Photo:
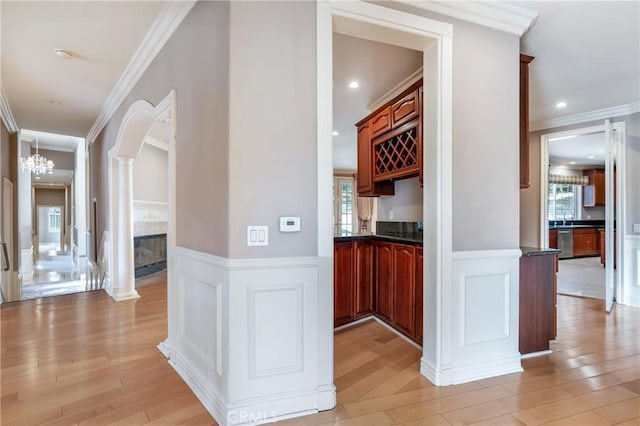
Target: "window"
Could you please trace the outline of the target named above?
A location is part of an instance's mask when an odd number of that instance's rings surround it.
[[[60,231],[61,215],[61,209],[57,207],[53,208],[49,208],[48,212],[49,224],[49,230],[50,232],[55,231]]]
[[[579,192],[580,186],[571,184],[549,184],[548,193],[548,220],[572,220],[579,219],[580,191]]]
[[[334,224],[335,234],[342,234],[354,232],[354,225],[357,221],[355,202],[355,179],[352,177],[334,177]]]

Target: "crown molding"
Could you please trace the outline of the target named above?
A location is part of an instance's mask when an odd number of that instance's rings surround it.
[[[148,144],[155,147],[165,151],[168,151],[169,145],[168,143],[153,137],[147,135],[144,140],[144,143]]]
[[[521,36],[534,24],[538,15],[537,13],[523,8],[499,2],[479,1],[427,1],[401,0],[402,3],[421,9],[429,11],[494,29]]]
[[[418,80],[423,77],[423,67],[421,67],[412,73],[391,89],[376,100],[369,104],[367,107],[370,111],[376,110],[390,100],[397,96]]]
[[[566,126],[611,118],[616,117],[629,115],[640,112],[640,101],[636,101],[631,103],[602,109],[555,118],[537,121],[531,123],[530,128],[530,132]]]
[[[4,91],[0,86],[0,113],[2,121],[10,134],[19,131],[18,127],[11,110],[8,100],[5,95]]]
[[[196,1],[170,1],[165,4],[150,28],[107,99],[99,115],[89,131],[86,140],[92,144],[96,138],[127,96],[180,24],[195,5]]]

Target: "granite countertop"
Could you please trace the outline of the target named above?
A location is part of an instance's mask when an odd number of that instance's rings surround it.
[[[423,236],[422,232],[410,233],[411,232],[403,233],[391,233],[387,234],[367,233],[356,233],[342,232],[342,233],[334,235],[334,242],[345,242],[357,240],[373,239],[381,241],[416,244],[422,245],[423,241]]]
[[[558,254],[562,252],[562,250],[550,248],[544,249],[540,248],[528,247],[520,247],[522,253],[522,257],[534,256],[543,255],[549,255]]]

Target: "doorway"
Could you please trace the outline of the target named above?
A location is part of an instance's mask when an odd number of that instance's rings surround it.
[[[424,241],[424,279],[422,283],[425,304],[423,357],[421,363],[421,374],[437,385],[450,384],[451,379],[442,375],[441,334],[438,325],[442,319],[436,315],[443,310],[437,300],[441,300],[443,288],[448,288],[451,281],[452,252],[451,217],[451,192],[452,86],[452,28],[447,24],[396,11],[391,14],[389,9],[369,4],[335,3],[330,5],[319,3],[318,9],[318,187],[318,255],[322,260],[322,273],[330,277],[333,266],[333,252],[332,189],[330,184],[332,175],[332,96],[333,90],[331,45],[334,32],[421,51],[423,55],[424,83],[424,168],[423,217],[428,221],[423,225],[433,231]],[[322,321],[318,328],[324,344],[318,357],[321,361],[319,379],[321,385],[333,383],[333,293],[328,289],[319,293]],[[319,409],[332,408],[335,403]]]
[[[611,123],[607,120],[604,125],[541,135],[541,213],[541,246],[561,249],[558,274],[558,293],[586,297],[604,299],[606,311],[610,311],[622,285],[620,269],[621,250],[613,247],[620,245],[616,236],[623,224],[623,209],[615,206],[625,203],[621,195],[622,186],[616,182],[619,176],[624,173],[624,164],[618,160],[618,153],[622,152],[622,140],[619,136],[624,133],[624,123]]]

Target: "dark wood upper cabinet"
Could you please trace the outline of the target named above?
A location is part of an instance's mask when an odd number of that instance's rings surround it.
[[[530,184],[529,133],[529,65],[535,57],[522,54],[520,54],[520,100],[519,107],[520,117],[519,121],[520,157],[520,189],[528,188]]]
[[[371,133],[371,137],[374,138],[389,131],[392,127],[391,120],[391,111],[389,107],[387,107],[380,111],[373,117],[369,120],[369,124]]]
[[[394,180],[418,176],[423,177],[422,168],[423,164],[422,151],[422,78],[400,94],[357,123],[358,133],[358,192],[360,196],[394,195]]]
[[[357,189],[359,194],[366,193],[370,193],[373,189],[373,185],[371,169],[371,148],[368,123],[357,128]]]
[[[584,170],[583,175],[589,177],[589,184],[583,187],[583,203],[584,207],[603,206],[605,205],[605,169],[591,169],[589,170]]]
[[[355,289],[356,293],[355,298],[356,303],[355,310],[355,317],[358,318],[372,313],[373,309],[373,290],[374,268],[374,258],[375,246],[374,241],[357,241],[354,243],[355,247],[355,264],[356,268],[355,279]]]
[[[415,247],[407,245],[393,244],[393,284],[392,288],[393,298],[393,322],[395,326],[409,336],[413,337],[415,329]]]
[[[391,107],[391,115],[393,126],[397,127],[418,117],[419,113],[419,92],[417,88],[394,103]]]
[[[376,313],[385,319],[391,321],[393,313],[392,305],[393,281],[393,260],[392,243],[377,242],[376,247],[376,264],[377,268],[376,281]]]
[[[334,243],[334,326],[338,326],[350,322],[354,319],[354,290],[353,285],[355,269],[354,265],[353,246],[352,242]]]

